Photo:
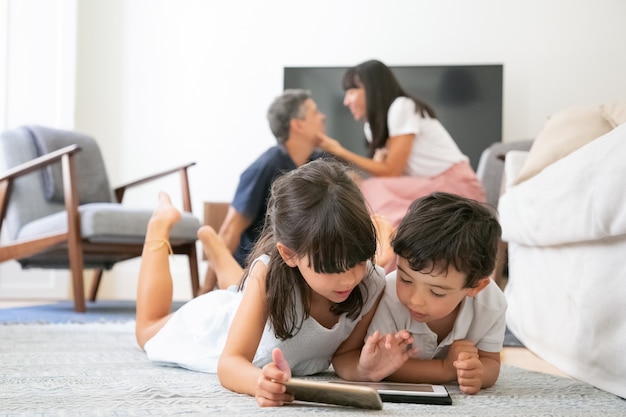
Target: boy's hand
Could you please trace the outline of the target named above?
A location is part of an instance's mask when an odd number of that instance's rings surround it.
[[[468,340],[456,340],[451,344],[446,357],[443,361],[444,363],[444,367],[449,374],[451,379],[455,379],[457,371],[454,363],[458,358],[461,352],[475,353],[478,357],[478,350],[475,346],[474,343]]]
[[[410,358],[414,356],[417,352],[417,348],[412,347],[414,340],[410,333],[405,330],[401,330],[394,334],[381,335],[379,331],[377,331],[368,337],[361,351],[359,362],[359,366],[364,374],[372,381],[379,381],[396,371]]]
[[[461,391],[467,394],[474,394],[480,391],[482,386],[483,370],[483,366],[479,356],[478,350],[473,342],[466,340],[458,340],[453,342],[444,361],[444,366],[449,369],[453,369]]]
[[[262,372],[257,381],[257,385],[255,395],[256,400],[259,405],[263,407],[276,406],[281,406],[294,400],[293,395],[286,393],[286,388],[284,384],[291,376],[291,370],[281,350],[277,348],[272,351],[273,362],[266,365],[262,368]]]
[[[483,373],[483,365],[477,353],[464,352],[459,353],[457,361],[452,362],[457,371],[457,378],[460,390],[467,394],[474,394],[479,392],[482,386]]]

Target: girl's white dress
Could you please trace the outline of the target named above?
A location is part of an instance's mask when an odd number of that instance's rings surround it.
[[[150,360],[163,365],[177,366],[197,371],[215,373],[217,369],[217,363],[223,349],[232,320],[243,295],[234,286],[226,290],[216,290],[194,298],[177,310],[161,330],[145,344],[144,348]],[[276,346],[282,350],[290,366],[293,375],[311,375],[328,369],[333,354],[341,343],[350,336],[352,331],[363,315],[370,311],[385,286],[385,273],[382,268],[370,264],[368,268],[369,272],[360,285],[366,288],[364,306],[359,316],[354,320],[348,319],[345,314],[340,316],[338,322],[329,330],[310,317],[303,321],[301,330],[293,337],[284,341],[275,337],[269,321],[266,325],[253,362],[255,366],[261,367],[272,362],[272,351]],[[261,261],[267,264],[270,258],[262,255],[253,262]],[[300,309],[299,314],[304,314]]]

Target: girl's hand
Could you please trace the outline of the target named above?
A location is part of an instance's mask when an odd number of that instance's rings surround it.
[[[410,333],[404,329],[394,334],[381,335],[379,331],[377,331],[368,337],[361,351],[359,362],[359,366],[364,374],[372,381],[379,381],[383,379],[399,369],[404,363],[408,359],[412,357],[417,353],[417,349],[412,346],[414,340]]]
[[[262,407],[277,407],[293,401],[293,395],[286,393],[287,389],[283,383],[287,381],[291,376],[291,369],[281,350],[277,348],[272,351],[272,356],[273,362],[264,366],[259,377],[255,394],[256,402]]]
[[[262,407],[281,406],[294,400],[293,395],[286,393],[286,388],[284,384],[291,376],[291,371],[289,365],[285,359],[281,350],[277,348],[272,351],[273,362],[266,365],[262,368],[262,372],[257,381],[257,386],[255,396],[257,403]]]

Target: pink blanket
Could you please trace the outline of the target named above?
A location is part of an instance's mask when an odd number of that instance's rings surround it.
[[[373,213],[384,216],[394,228],[398,226],[411,203],[416,199],[436,191],[446,192],[456,194],[483,202],[486,202],[485,191],[472,168],[467,162],[459,162],[438,176],[430,178],[402,176],[398,177],[374,177],[363,180],[359,186]]]

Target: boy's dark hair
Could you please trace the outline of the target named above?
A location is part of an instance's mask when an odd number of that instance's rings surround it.
[[[385,147],[389,135],[387,122],[389,109],[394,100],[399,97],[407,97],[414,101],[417,113],[421,113],[423,117],[437,118],[434,110],[426,103],[406,93],[389,67],[377,60],[368,60],[347,70],[344,74],[342,84],[344,91],[353,88],[363,87],[366,95],[367,118],[372,134],[372,142],[366,142],[371,158],[377,149]]]
[[[276,336],[283,340],[295,335],[310,312],[311,289],[298,269],[287,265],[278,252],[276,245],[279,241],[300,257],[308,257],[312,267],[317,273],[341,273],[365,261],[373,261],[376,250],[376,232],[362,194],[358,187],[350,177],[345,165],[330,159],[317,159],[277,178],[272,185],[263,232],[248,259],[248,265],[260,255],[267,254],[270,258],[266,279],[266,296],[269,318]],[[367,295],[366,286],[362,281],[344,302],[332,305],[330,309],[336,316],[346,313],[349,318],[356,319],[360,313]],[[298,314],[299,305],[303,305],[304,315]]]
[[[479,280],[490,275],[495,267],[498,243],[501,233],[501,227],[492,206],[452,194],[440,192],[436,192],[413,201],[401,223],[391,243],[396,254],[405,259],[412,270],[424,273],[439,273],[447,271],[450,265],[462,273],[466,274],[465,288],[472,288],[477,286]]]

